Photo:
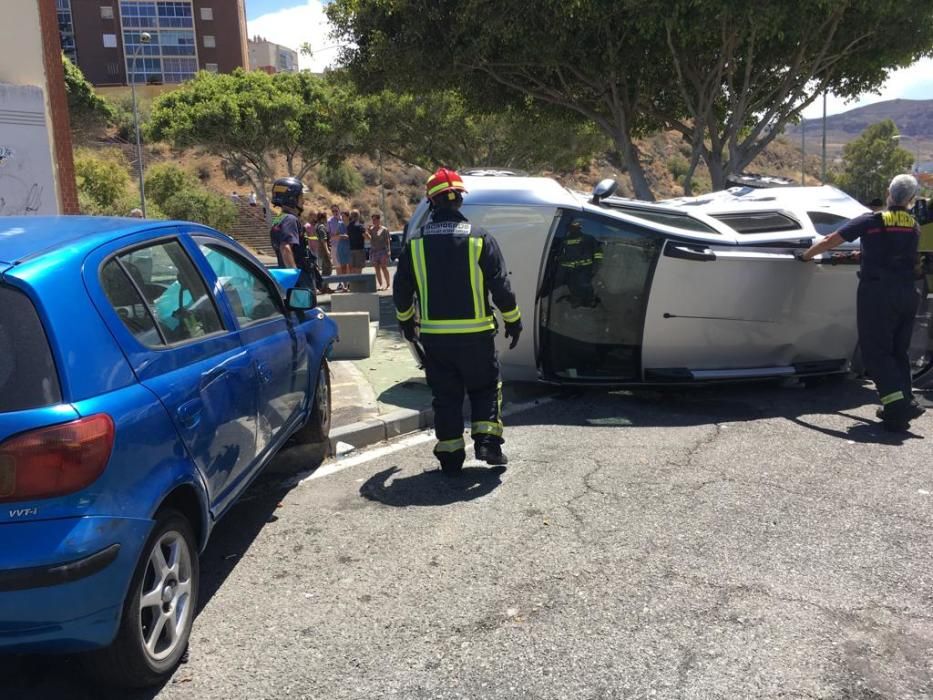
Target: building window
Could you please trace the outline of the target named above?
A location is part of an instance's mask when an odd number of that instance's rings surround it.
[[[200,9],[201,21],[211,21],[214,19],[213,15],[213,11],[211,7],[203,7]]]
[[[103,45],[106,48],[117,48],[117,40],[115,34],[106,34],[106,33],[102,35]]]
[[[100,6],[100,15],[101,19],[108,20],[114,20],[113,6],[106,5],[108,6]]]
[[[180,83],[193,78],[198,69],[193,7],[191,0],[121,0],[120,11],[125,48],[128,82],[141,83]],[[143,31],[149,32],[151,38],[149,44],[142,44],[140,38]]]
[[[212,73],[218,73],[219,68],[217,63],[205,63],[204,67],[205,71]]]
[[[203,44],[205,48],[215,48],[216,44],[215,37],[212,35],[203,35]]]
[[[56,0],[57,19],[58,23],[62,51],[73,63],[77,64],[77,58],[70,0]]]

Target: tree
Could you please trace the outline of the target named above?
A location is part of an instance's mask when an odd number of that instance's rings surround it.
[[[152,166],[148,169],[145,180],[145,187],[148,196],[166,216],[175,219],[199,222],[220,230],[228,230],[236,219],[237,213],[235,205],[226,198],[205,188],[195,176],[172,163],[161,163]]]
[[[749,2],[745,0],[677,0],[662,4],[646,3],[646,23],[653,22],[652,33],[660,33],[669,52],[670,77],[683,103],[682,116],[657,111],[656,117],[682,134],[693,150],[684,185],[689,192],[690,179],[700,157],[707,163],[714,189],[724,188],[727,176],[740,172],[820,94],[828,90],[840,96],[852,96],[881,86],[891,69],[909,64],[933,49],[929,27],[933,21],[933,4],[925,0],[783,0],[779,2]]]
[[[392,86],[408,90],[434,88],[441,83],[462,85],[473,107],[503,101],[513,104],[526,97],[574,112],[592,123],[614,142],[639,198],[652,198],[634,138],[664,126],[679,130],[694,149],[686,183],[701,158],[706,161],[715,187],[722,187],[728,175],[740,171],[825,88],[846,96],[879,86],[891,69],[913,62],[933,49],[933,4],[926,0],[794,0],[779,3],[762,0],[672,0],[664,4],[637,0],[541,0],[532,7],[520,0],[490,3],[479,0],[333,0],[326,9],[345,47],[342,57],[360,83],[368,87]]]
[[[657,57],[663,53],[640,19],[643,1],[619,0],[609,3],[592,0],[539,0],[530,12],[525,0],[501,0],[495,4],[478,0],[335,0],[326,7],[339,41],[345,45],[341,60],[350,67],[356,80],[367,89],[390,87],[402,91],[421,92],[455,84],[465,91],[473,111],[486,113],[521,104],[530,97],[539,105],[559,107],[587,120],[612,140],[630,176],[637,197],[653,198],[634,139],[660,125],[654,115],[667,93],[656,89],[670,79]]]
[[[324,159],[341,157],[353,149],[358,113],[352,95],[340,86],[334,86],[307,72],[270,75],[260,71],[248,72],[238,70],[231,74],[214,74],[202,72],[178,89],[160,96],[154,104],[148,130],[150,138],[169,141],[177,148],[198,146],[225,159],[232,168],[248,180],[265,207],[271,224],[271,209],[267,195],[273,179],[286,174],[301,178]],[[287,173],[275,172],[275,156],[284,156]]]
[[[87,130],[100,127],[112,123],[116,116],[115,111],[108,101],[96,93],[92,85],[86,79],[81,70],[66,57],[62,55],[65,89],[68,105],[71,124],[73,130]]]
[[[859,201],[866,202],[873,198],[882,196],[894,175],[908,172],[913,160],[913,154],[898,145],[896,126],[892,120],[888,119],[867,127],[858,138],[844,146],[842,172],[836,180],[838,186]]]

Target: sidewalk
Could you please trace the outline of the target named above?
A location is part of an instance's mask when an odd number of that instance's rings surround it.
[[[407,345],[399,334],[391,291],[379,292],[381,320],[372,354],[366,360],[332,362],[332,395],[331,454],[339,454],[403,434],[433,427],[432,397],[423,372],[417,366]],[[506,383],[503,387],[503,403],[507,409],[509,403],[533,400],[551,392],[543,385]],[[321,296],[318,303],[327,311],[330,305],[330,296]]]

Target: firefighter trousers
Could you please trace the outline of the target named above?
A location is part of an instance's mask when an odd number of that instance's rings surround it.
[[[471,416],[471,434],[475,444],[489,443],[502,444],[501,399],[501,382],[499,364],[492,333],[476,334],[436,335],[424,334],[421,338],[425,353],[425,371],[433,396],[435,431],[438,442],[433,452],[438,455],[445,453],[462,454],[465,448],[463,437],[463,408],[464,394],[469,395]]]
[[[908,355],[914,322],[919,302],[919,295],[912,282],[899,279],[895,281],[882,278],[863,278],[859,283],[857,299],[857,322],[860,348],[864,365],[874,382],[885,411],[895,417],[906,409],[912,399],[911,386],[911,369]]]

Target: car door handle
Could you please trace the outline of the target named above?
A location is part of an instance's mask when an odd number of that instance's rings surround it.
[[[199,399],[194,399],[184,403],[176,409],[176,414],[181,425],[187,429],[194,429],[199,425],[203,408],[203,402]]]
[[[698,248],[679,245],[668,244],[665,248],[664,255],[668,257],[694,261],[715,261],[717,258],[715,253],[708,248]]]
[[[264,363],[257,363],[256,370],[257,370],[257,374],[261,382],[265,383],[269,383],[272,379],[272,375]]]

